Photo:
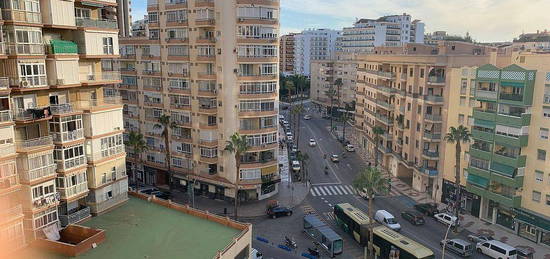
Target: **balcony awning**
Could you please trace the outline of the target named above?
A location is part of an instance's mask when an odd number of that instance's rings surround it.
[[[505,176],[510,177],[514,177],[514,175],[516,168],[506,165],[494,162],[492,162],[491,165],[490,170]]]
[[[50,39],[51,49],[51,53],[56,54],[64,53],[65,54],[78,54],[78,48],[77,44],[71,41],[58,40],[52,39],[51,41]]]
[[[467,181],[472,184],[476,185],[480,187],[487,188],[489,183],[489,180],[483,177],[470,173],[468,173]]]
[[[542,229],[546,231],[550,231],[550,218],[544,215],[524,209],[525,208],[514,208],[514,211],[516,215],[516,220],[518,220],[524,222]]]
[[[511,82],[501,81],[501,83],[500,83],[502,87],[507,87],[524,88],[525,86],[525,84],[524,83],[516,82]]]
[[[496,124],[492,121],[484,120],[475,118],[474,120],[474,124],[475,126],[479,126],[481,127],[494,129]]]

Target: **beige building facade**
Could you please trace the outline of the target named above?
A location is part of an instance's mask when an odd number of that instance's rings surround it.
[[[280,72],[286,75],[294,74],[294,64],[295,60],[294,56],[295,42],[295,33],[289,33],[291,34],[281,36],[279,42],[280,40],[279,53],[280,53],[279,68]]]
[[[122,141],[123,124],[121,99],[103,90],[105,86],[121,83],[115,60],[118,56],[118,32],[116,20],[111,20],[117,6],[116,0],[105,0],[90,2],[25,0],[5,3],[3,10],[3,34],[0,65],[1,82],[0,147],[0,253],[18,249],[38,238],[44,237],[46,232],[75,223],[119,205],[127,200],[127,183],[125,165],[125,153]]]
[[[277,193],[280,179],[277,159],[278,155],[278,101],[279,49],[278,33],[279,29],[279,1],[263,0],[219,0],[211,1],[198,0],[175,3],[148,1],[148,37],[132,37],[122,39],[122,51],[121,68],[123,82],[118,90],[124,102],[124,122],[127,132],[134,131],[143,133],[150,150],[143,154],[131,153],[131,162],[137,164],[138,172],[137,180],[147,184],[167,187],[170,181],[167,171],[171,170],[174,174],[173,182],[177,188],[220,199],[234,199],[236,195],[235,186],[238,185],[239,200],[251,200],[264,199]],[[236,172],[234,154],[224,151],[227,139],[236,132],[246,136],[250,147],[249,152],[242,156],[240,172]],[[155,127],[161,115],[168,115],[175,126],[169,129],[169,143],[167,148],[160,131]]]
[[[311,62],[311,81],[310,96],[312,101],[324,107],[331,107],[331,98],[327,96],[327,92],[332,86],[336,93],[337,94],[333,97],[332,104],[335,107],[345,108],[347,107],[351,108],[355,102],[355,93],[357,65],[353,58],[353,54],[343,53],[337,53],[337,59],[331,60],[317,60]],[[341,81],[341,84],[336,83]]]

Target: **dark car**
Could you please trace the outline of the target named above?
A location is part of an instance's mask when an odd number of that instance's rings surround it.
[[[140,190],[140,192],[148,195],[153,195],[151,194],[155,193],[159,192],[159,190],[155,188],[148,188]]]
[[[425,220],[423,216],[420,212],[412,210],[407,210],[402,212],[401,211],[401,216],[406,220],[410,222],[411,224],[416,225],[421,225],[425,224]]]
[[[154,193],[154,194],[157,198],[165,200],[169,200],[171,197],[170,193],[166,192],[157,192],[159,193]]]
[[[418,211],[422,213],[427,216],[433,216],[438,213],[439,213],[439,210],[437,208],[437,204],[433,203],[421,203],[423,204],[418,204],[414,205],[414,208]]]
[[[523,247],[516,247],[517,253],[517,259],[532,259],[534,258],[533,251],[530,250]]]
[[[286,207],[276,206],[278,207],[274,207],[267,210],[267,215],[272,218],[274,219],[278,217],[285,216],[291,216],[292,214],[292,210]]]

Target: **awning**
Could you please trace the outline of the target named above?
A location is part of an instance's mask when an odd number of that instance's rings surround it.
[[[487,188],[489,183],[489,180],[483,177],[470,173],[468,173],[467,182],[476,185],[480,187]]]
[[[528,211],[525,209],[521,208],[515,208],[514,211],[516,215],[515,219],[521,221],[539,228],[550,232],[550,218],[535,212]]]
[[[511,87],[520,88],[524,88],[525,84],[523,83],[515,82],[511,82],[501,81],[500,85],[503,87]]]
[[[477,126],[488,128],[494,129],[495,127],[495,122],[486,120],[479,119],[475,118],[477,119],[474,119],[474,125]]]
[[[517,168],[506,165],[494,162],[492,162],[491,165],[490,170],[500,174],[504,175],[508,177],[514,177],[514,174],[516,169]]]
[[[273,165],[275,166],[272,166],[264,168],[261,169],[261,175],[264,175],[275,174],[279,171],[276,169],[278,169],[277,165]]]

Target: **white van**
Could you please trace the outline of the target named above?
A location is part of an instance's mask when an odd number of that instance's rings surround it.
[[[395,231],[400,231],[401,227],[400,225],[392,214],[384,210],[378,210],[375,214],[375,215],[374,219],[385,226]]]
[[[509,245],[496,240],[491,240],[481,243],[476,244],[476,250],[480,253],[488,256],[492,258],[498,258],[517,259],[517,249]]]

